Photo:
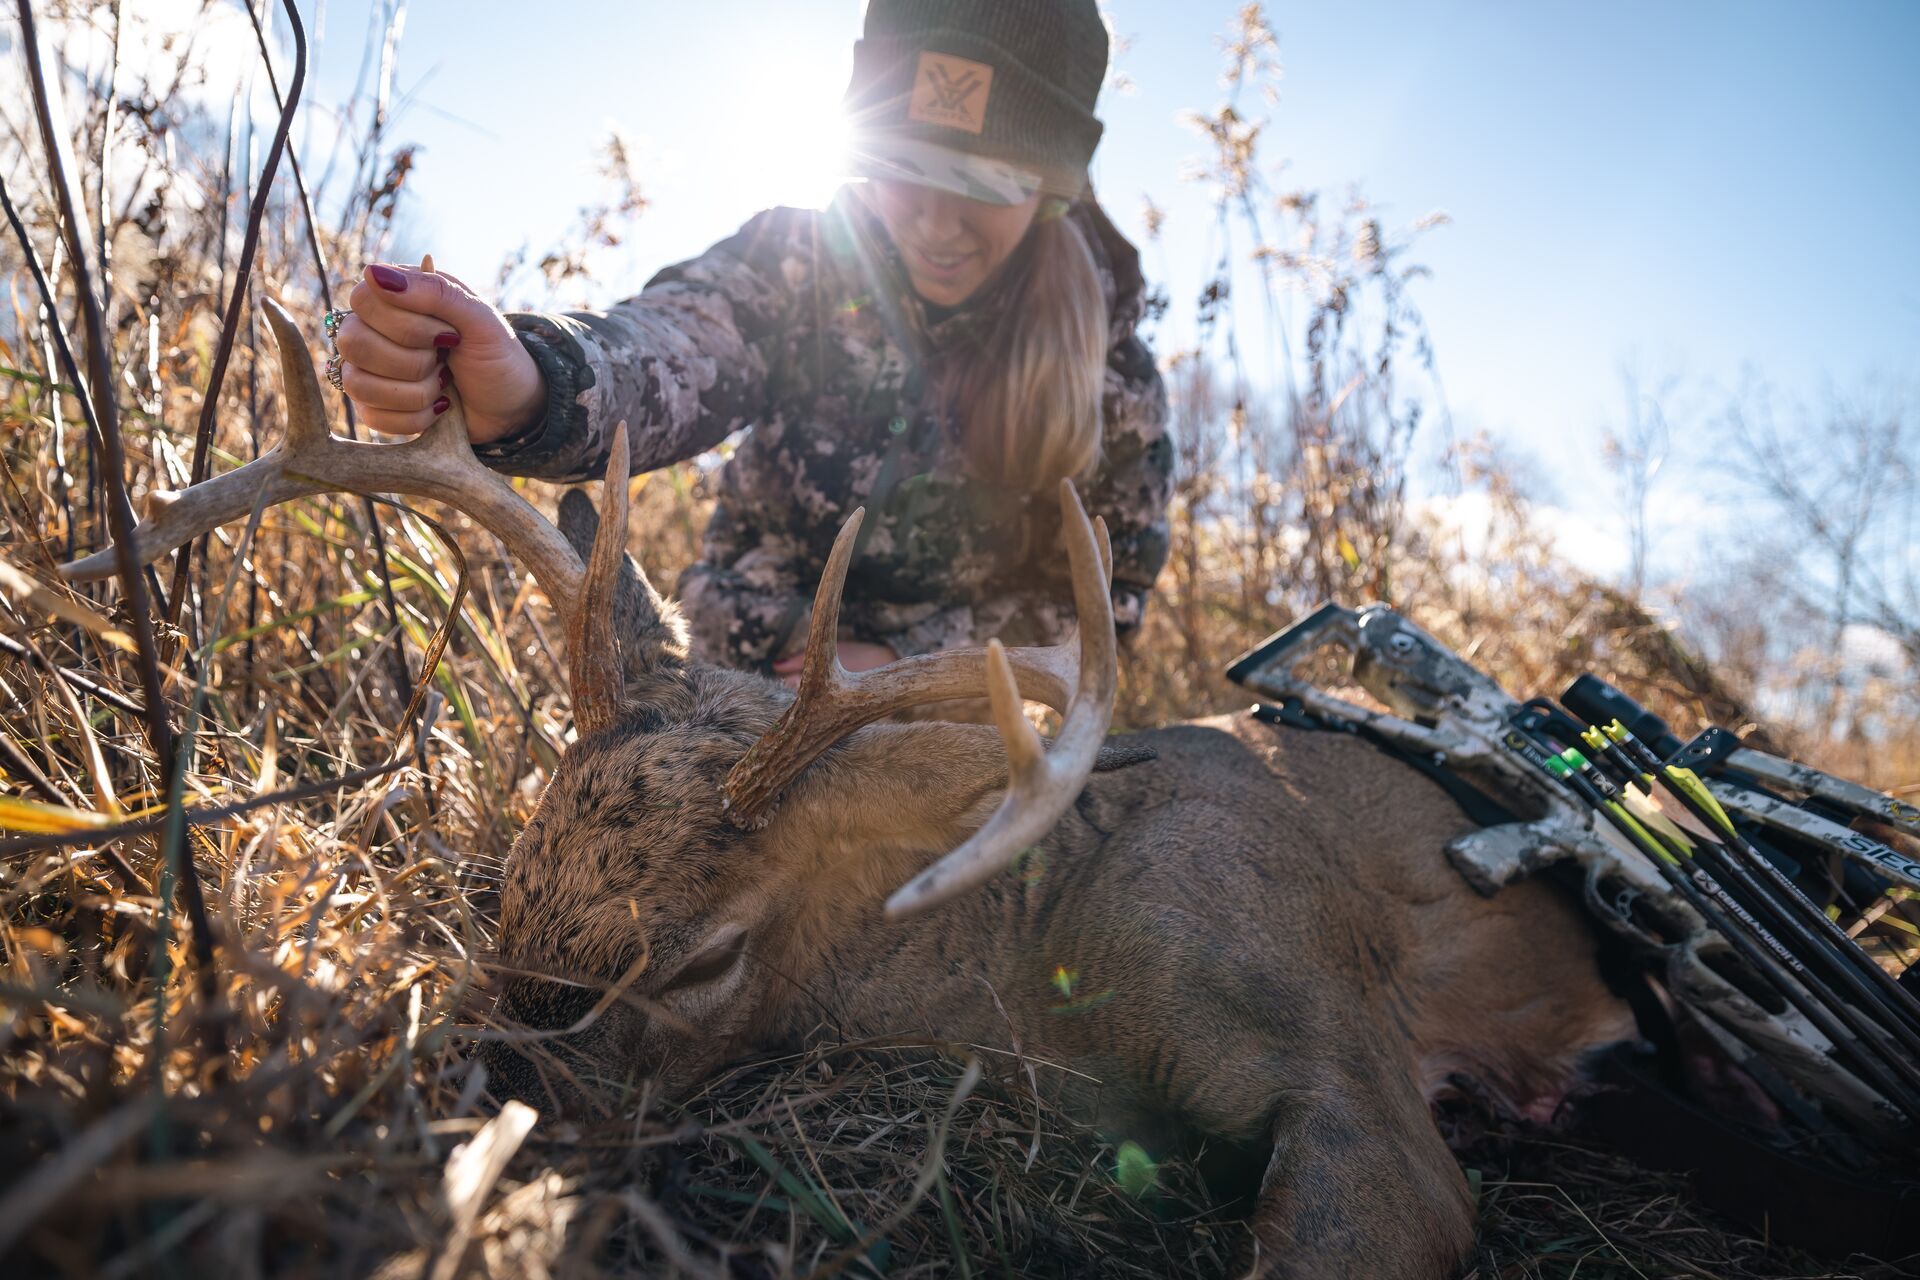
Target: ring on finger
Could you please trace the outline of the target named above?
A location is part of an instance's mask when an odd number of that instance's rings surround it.
[[[343,372],[344,362],[337,354],[327,359],[325,369],[325,377],[335,390],[344,393],[343,380]]]
[[[335,358],[339,357],[338,337],[345,320],[352,315],[351,309],[334,308],[327,311],[323,317],[323,326],[329,349]]]

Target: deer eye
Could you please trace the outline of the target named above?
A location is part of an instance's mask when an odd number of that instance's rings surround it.
[[[743,925],[727,924],[718,928],[662,989],[663,993],[673,991],[716,980],[730,971],[743,955],[748,933]]]

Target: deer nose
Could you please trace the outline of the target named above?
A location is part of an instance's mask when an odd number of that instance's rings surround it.
[[[570,1069],[584,1060],[578,1048],[568,1041],[583,1041],[593,1034],[591,1029],[572,1037],[556,1034],[576,1024],[596,1005],[599,993],[590,988],[536,979],[517,979],[505,986],[497,1006],[495,1020],[503,1031],[521,1038],[485,1041],[478,1055],[488,1074],[488,1088],[500,1101],[519,1100],[550,1114],[578,1111],[579,1094],[567,1078],[569,1071],[553,1069],[556,1060]],[[550,1060],[543,1071],[542,1058]]]
[[[480,1049],[479,1057],[487,1073],[487,1089],[500,1103],[515,1099],[545,1112],[565,1111],[562,1099],[552,1096],[533,1059],[512,1045],[496,1041],[483,1043]]]

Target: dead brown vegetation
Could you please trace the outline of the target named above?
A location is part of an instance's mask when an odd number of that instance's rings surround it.
[[[0,613],[0,964],[0,1253],[11,1274],[654,1275],[1220,1273],[1238,1224],[1206,1200],[1194,1162],[1146,1163],[1047,1111],[1015,1074],[977,1081],[964,1045],[928,1058],[861,1046],[739,1068],[677,1105],[643,1095],[619,1125],[516,1133],[489,1109],[470,1050],[496,974],[486,965],[501,858],[566,740],[565,680],[543,600],[488,541],[449,515],[450,543],[424,515],[326,497],[271,513],[139,578],[152,608],[130,614],[131,580],[82,594],[58,586],[53,564],[106,543],[119,503],[255,456],[275,428],[278,396],[253,304],[269,289],[317,316],[343,265],[379,258],[403,212],[413,153],[392,138],[390,58],[356,104],[339,153],[311,176],[269,142],[278,120],[182,91],[199,64],[184,37],[149,65],[122,65],[119,41],[136,5],[40,4],[36,47],[69,108],[41,122],[28,89],[4,104],[4,181],[22,233],[0,241],[9,293],[0,317],[0,507],[6,525]],[[1830,689],[1764,726],[1801,755],[1894,788],[1920,781],[1913,686],[1877,676],[1839,687],[1805,619],[1758,617],[1731,591],[1659,604],[1583,578],[1555,555],[1510,467],[1475,441],[1453,450],[1461,491],[1482,495],[1492,528],[1474,541],[1409,498],[1410,456],[1434,415],[1429,348],[1410,298],[1414,234],[1387,230],[1367,207],[1263,190],[1255,125],[1232,106],[1206,122],[1224,219],[1243,219],[1235,242],[1264,271],[1308,301],[1282,393],[1208,352],[1171,353],[1182,457],[1172,563],[1124,674],[1117,720],[1139,726],[1238,703],[1216,672],[1236,652],[1322,598],[1389,597],[1518,692],[1553,691],[1577,669],[1599,669],[1689,730],[1704,722],[1754,725],[1773,688]],[[1671,1182],[1524,1137],[1485,1162],[1482,1275],[1824,1275],[1685,1206]],[[690,464],[632,482],[649,574],[669,582],[697,548],[704,471]],[[1270,37],[1250,4],[1230,50],[1240,81],[1257,89]],[[582,222],[602,239],[643,204],[627,171],[613,199]],[[1884,579],[1888,617],[1840,611],[1839,626],[1915,617],[1897,579]],[[1205,333],[1234,325],[1226,277],[1202,302]],[[581,264],[562,248],[539,261],[550,282]],[[1755,479],[1790,511],[1792,471]],[[66,144],[65,182],[48,165],[48,139]],[[289,59],[276,54],[277,93],[295,93]],[[442,627],[449,643],[430,670],[421,657]],[[163,825],[170,793],[193,821]],[[112,840],[88,831],[145,823]]]

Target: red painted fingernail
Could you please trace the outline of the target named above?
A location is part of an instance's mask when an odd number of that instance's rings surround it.
[[[450,406],[450,398],[443,396],[434,401],[430,411],[436,416],[443,414]]]
[[[379,287],[394,292],[404,292],[408,287],[406,275],[400,271],[388,266],[375,264],[368,268],[368,274]]]
[[[438,382],[441,389],[447,388],[452,383],[452,375],[450,369],[444,366],[440,367],[438,374]]]
[[[460,336],[457,332],[447,331],[436,335],[433,341],[436,348],[443,349],[451,349],[458,346],[460,342]]]

